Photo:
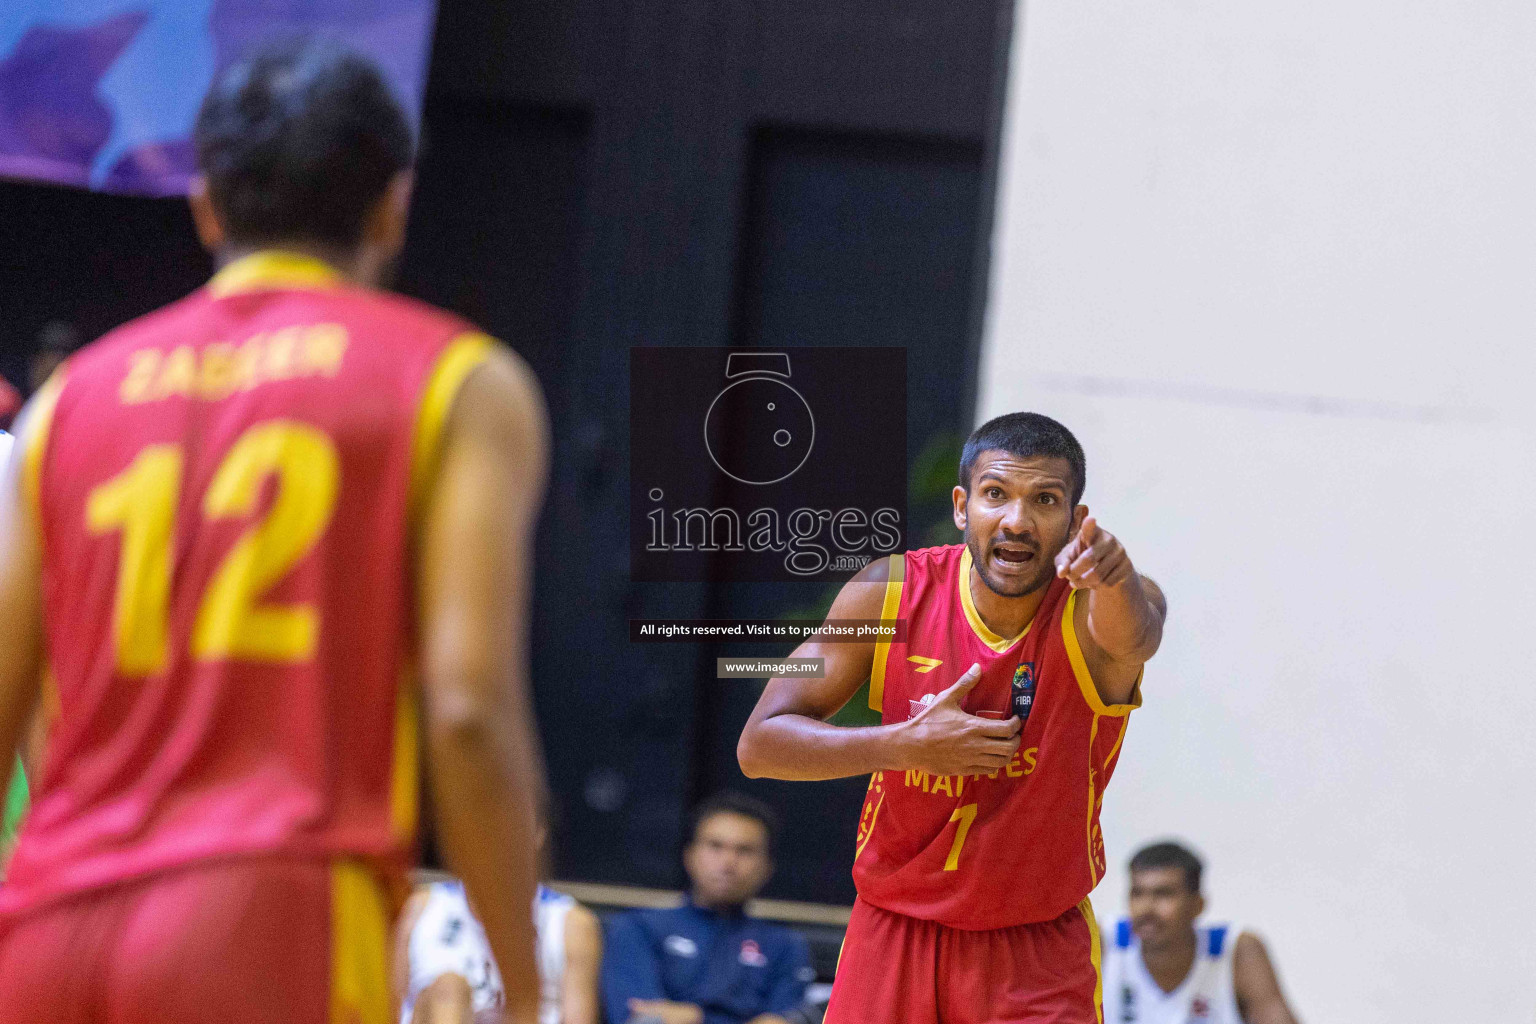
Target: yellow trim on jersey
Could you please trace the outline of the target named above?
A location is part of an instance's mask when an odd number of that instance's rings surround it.
[[[64,385],[66,369],[60,366],[33,398],[22,425],[23,439],[22,489],[29,514],[40,541],[42,536],[42,500],[41,480],[44,461],[54,413]]]
[[[991,649],[998,653],[1005,652],[1015,645],[1029,632],[1033,619],[1017,635],[1010,639],[1002,638],[992,631],[983,621],[975,608],[969,584],[969,576],[974,563],[968,545],[963,550],[958,578],[959,594],[961,603],[966,619],[976,636]]]
[[[216,299],[239,293],[266,289],[330,287],[340,282],[342,276],[323,260],[307,255],[279,250],[261,250],[238,259],[221,268],[209,281],[206,288]]]
[[[904,553],[896,553],[888,556],[889,571],[880,617],[882,624],[895,622],[898,618],[900,603],[904,582],[905,558]],[[871,709],[878,712],[883,711],[883,690],[890,643],[887,639],[882,638],[876,641],[871,672],[868,702]]]
[[[1086,663],[1076,631],[1075,618],[1075,607],[1080,591],[1074,590],[1066,600],[1061,622],[1062,634],[1068,657],[1081,693],[1090,708],[1098,715],[1123,717],[1141,705],[1140,674],[1134,686],[1130,702],[1124,704],[1108,705],[1104,703]]]
[[[879,811],[883,805],[884,793],[882,791],[871,814],[868,827],[863,841],[857,845],[855,856],[855,860],[857,860],[862,851],[867,845],[872,836],[873,830],[877,821]]]
[[[1091,946],[1090,955],[1095,974],[1095,989],[1094,996],[1096,1019],[1096,1024],[1104,1024],[1103,1011],[1103,981],[1101,937],[1096,917],[1089,898],[1085,897],[1078,907],[1083,916],[1090,932]]]
[[[1103,764],[1106,768],[1113,763],[1128,731],[1127,724],[1123,723],[1119,734],[1109,753],[1104,760]]]
[[[1086,834],[1091,884],[1096,887],[1099,881],[1094,854],[1094,832],[1095,812],[1098,799],[1096,780],[1098,769],[1093,762],[1093,750],[1096,743],[1097,732],[1102,715],[1095,713],[1092,720],[1088,747],[1089,775],[1089,786],[1086,821]]]
[[[419,817],[420,711],[419,692],[414,675],[408,668],[401,672],[397,689],[391,776],[391,824],[397,839],[406,844],[415,843]]]
[[[331,974],[329,1024],[392,1024],[388,950],[389,915],[382,885],[374,874],[356,861],[336,861],[331,868]]]
[[[495,343],[489,336],[476,332],[468,332],[451,340],[439,356],[429,375],[420,400],[413,438],[410,478],[410,507],[413,517],[419,510],[430,475],[440,451],[443,430],[459,389],[470,373],[487,359]]]
[[[468,375],[487,359],[495,342],[489,336],[476,332],[467,332],[451,340],[440,353],[424,384],[413,430],[407,512],[414,523],[418,518],[430,478],[441,449],[442,436],[453,402]],[[397,838],[408,843],[415,839],[419,818],[420,711],[418,686],[412,672],[403,671],[397,689],[391,779],[391,823]]]

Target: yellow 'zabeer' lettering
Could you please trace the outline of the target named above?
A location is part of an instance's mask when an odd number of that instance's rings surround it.
[[[254,336],[237,345],[216,341],[199,351],[184,344],[167,353],[157,349],[140,349],[129,354],[127,370],[119,387],[119,399],[125,405],[143,404],[175,396],[217,401],[268,382],[314,376],[334,377],[339,371],[350,339],[345,327],[335,322],[287,327]]]

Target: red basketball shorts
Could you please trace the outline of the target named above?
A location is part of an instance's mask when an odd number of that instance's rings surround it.
[[[384,888],[368,870],[349,862],[306,861],[261,857],[197,865],[85,893],[0,921],[0,1021],[4,1024],[267,1024],[276,1020],[296,1024],[392,1024],[387,953],[389,914]]]
[[[967,931],[879,909],[859,899],[852,911],[824,1024],[1103,1024],[1099,934],[1088,900],[1052,921],[986,931]]]

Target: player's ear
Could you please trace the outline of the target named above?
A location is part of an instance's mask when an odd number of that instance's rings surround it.
[[[953,513],[953,521],[959,531],[965,532],[967,521],[966,506],[968,495],[966,489],[957,485],[952,490]]]
[[[1204,914],[1206,909],[1206,901],[1203,894],[1197,894],[1195,903],[1196,911],[1195,915],[1197,918]]]
[[[1074,509],[1070,533],[1073,537],[1080,531],[1085,520],[1091,514],[1089,508],[1084,504],[1079,504]]]
[[[203,247],[211,253],[216,252],[224,246],[227,240],[226,232],[211,198],[206,178],[201,175],[195,175],[189,184],[188,200],[198,238]]]
[[[386,262],[393,259],[403,247],[410,203],[414,182],[414,174],[408,169],[395,174],[371,212],[365,225],[364,244],[381,252]]]

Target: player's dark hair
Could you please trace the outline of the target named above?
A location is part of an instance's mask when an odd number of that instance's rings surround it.
[[[733,791],[723,791],[704,800],[694,809],[692,817],[691,840],[696,840],[700,829],[707,820],[721,813],[735,814],[756,820],[763,825],[767,838],[770,855],[778,825],[777,815],[770,806],[758,799]]]
[[[1029,412],[1015,412],[993,418],[974,430],[963,446],[959,470],[959,485],[969,493],[974,464],[981,453],[990,450],[1003,451],[1020,458],[1039,457],[1057,457],[1068,461],[1072,474],[1070,503],[1075,506],[1080,500],[1084,491],[1086,470],[1083,449],[1071,431],[1057,421],[1041,414]]]
[[[337,44],[317,39],[296,39],[264,47],[228,68],[212,85],[199,110],[193,135],[199,169],[207,179],[210,195],[231,240],[257,245],[304,240],[350,249],[360,241],[368,214],[382,197],[392,177],[412,164],[414,143],[406,117],[377,67],[368,59]]]
[[[1160,842],[1145,846],[1134,854],[1129,863],[1129,870],[1133,872],[1151,869],[1177,868],[1182,870],[1189,892],[1200,894],[1203,868],[1202,860],[1185,847],[1175,842]]]

